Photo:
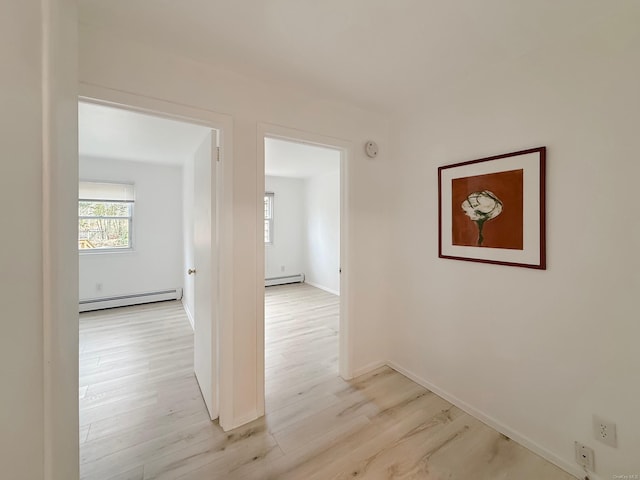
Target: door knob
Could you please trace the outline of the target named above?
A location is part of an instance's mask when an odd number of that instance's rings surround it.
[[[188,269],[188,273],[189,275],[194,274],[196,273],[196,269]]]

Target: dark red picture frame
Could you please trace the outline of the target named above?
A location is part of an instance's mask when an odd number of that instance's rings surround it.
[[[442,258],[544,270],[546,266],[546,220],[545,211],[546,181],[546,147],[539,147],[438,167],[438,256]]]

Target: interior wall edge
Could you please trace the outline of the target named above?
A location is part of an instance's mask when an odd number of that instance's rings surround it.
[[[328,287],[315,282],[313,282],[305,281],[305,283],[314,287],[322,290],[337,296],[340,296],[340,292],[336,290],[332,289]]]
[[[387,360],[379,360],[370,363],[361,367],[355,369],[351,378],[356,378],[363,375],[367,374],[379,368],[390,365]]]
[[[192,314],[184,300],[184,296],[183,299],[180,299],[188,319],[192,330],[194,330],[194,319]]]

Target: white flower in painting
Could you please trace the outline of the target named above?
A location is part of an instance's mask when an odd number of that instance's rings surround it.
[[[478,225],[479,232],[477,245],[481,247],[483,240],[482,234],[484,222],[492,219],[501,214],[503,207],[501,200],[494,194],[487,190],[479,192],[474,192],[468,195],[467,199],[463,202],[461,206],[467,216]]]
[[[487,190],[484,191],[471,193],[462,204],[462,208],[470,219],[474,221],[482,220],[485,221],[497,217],[502,211],[502,202],[491,192]]]

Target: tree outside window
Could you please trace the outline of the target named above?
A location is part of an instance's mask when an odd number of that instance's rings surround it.
[[[84,252],[126,249],[132,249],[133,202],[133,185],[117,184],[109,184],[93,182],[80,182],[78,249]]]
[[[274,193],[270,192],[266,192],[264,196],[264,240],[265,244],[273,244],[273,215]]]

